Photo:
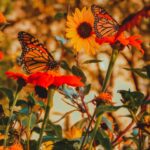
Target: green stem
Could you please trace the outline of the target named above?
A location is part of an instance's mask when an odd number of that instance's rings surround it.
[[[18,95],[18,90],[17,90],[13,103],[11,108],[10,115],[9,120],[8,118],[7,126],[5,132],[5,136],[3,146],[4,144],[4,149],[6,149],[7,143],[7,141],[9,130],[11,123],[13,114],[14,108],[16,104]]]
[[[28,122],[27,131],[27,150],[30,150],[30,141],[31,133],[30,129],[31,123],[32,114],[33,113],[29,112],[30,113],[28,118],[29,118]],[[30,108],[29,107],[29,109],[30,109]]]
[[[54,92],[54,90],[53,89],[49,89],[48,94],[48,100],[47,104],[44,118],[42,126],[40,133],[40,136],[38,141],[37,150],[40,150],[40,146],[42,142],[43,134],[45,129],[49,114],[50,108],[52,104],[52,100]]]
[[[108,82],[110,79],[114,65],[116,60],[119,53],[120,52],[116,49],[114,49],[111,56],[109,64],[107,71],[106,76],[103,83],[101,92],[104,92],[106,89]],[[96,121],[94,129],[92,134],[90,143],[89,148],[88,150],[91,150],[92,148],[93,142],[98,129],[101,122],[102,115],[99,115]]]
[[[95,137],[100,124],[101,123],[102,115],[99,115],[96,122],[93,132],[91,136],[92,137],[89,145],[89,150],[93,149],[92,148],[93,142]]]
[[[102,91],[103,93],[106,89],[108,82],[110,79],[112,73],[113,67],[117,58],[117,57],[119,53],[119,51],[115,49],[114,49],[111,56],[109,65],[107,71],[103,84],[101,92]]]

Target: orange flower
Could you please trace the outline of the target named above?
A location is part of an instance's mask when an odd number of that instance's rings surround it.
[[[27,82],[27,80],[28,76],[25,75],[20,73],[10,72],[12,71],[7,71],[6,74],[8,78],[13,78],[15,80],[23,79],[24,80]]]
[[[64,137],[67,139],[71,140],[81,138],[82,134],[82,129],[78,128],[74,126],[72,128],[67,131],[64,131]]]
[[[0,60],[2,60],[4,56],[3,52],[0,51]]]
[[[26,87],[27,81],[28,76],[25,75],[20,73],[16,73],[9,71],[8,71],[4,74],[6,74],[8,78],[14,78],[12,79],[17,80],[18,86],[17,92],[19,92],[25,85]]]
[[[96,96],[96,101],[99,102],[104,102],[110,104],[114,104],[112,101],[112,95],[106,92],[102,92],[102,94],[101,92],[97,98]]]
[[[12,145],[11,145],[9,149],[10,150],[23,150],[23,148],[21,144],[20,143],[16,143]]]
[[[6,23],[6,19],[2,13],[0,11],[0,24]]]
[[[75,76],[60,75],[54,72],[48,71],[50,72],[37,72],[33,74],[32,74],[28,77],[28,81],[26,82],[33,84],[35,87],[35,91],[38,96],[42,98],[47,98],[47,89],[48,87],[54,85],[52,86],[57,86],[57,87],[62,85],[65,84],[76,87],[83,86],[83,83],[79,80],[81,80],[79,77]]]
[[[124,46],[130,45],[135,47],[141,51],[143,55],[144,53],[144,51],[141,46],[142,41],[140,40],[141,36],[140,35],[136,35],[128,37],[125,37],[124,33],[120,33],[122,34],[116,36],[116,35],[109,37],[100,38],[96,38],[96,42],[98,42],[100,44],[107,43],[114,44],[118,41],[119,42]]]
[[[21,144],[17,142],[18,143],[15,143],[12,145],[6,148],[5,149],[6,150],[23,150],[23,148]],[[4,146],[0,146],[0,150],[4,150],[4,148]]]
[[[55,74],[51,72],[36,72],[38,73],[31,74],[28,79],[28,83],[34,84],[36,86],[40,86],[46,88],[47,88],[52,85],[56,86],[60,86],[64,84],[66,84],[71,86],[80,87],[78,86],[83,86],[83,83],[79,80],[81,80],[79,77],[75,76],[71,75],[73,76],[61,75]]]

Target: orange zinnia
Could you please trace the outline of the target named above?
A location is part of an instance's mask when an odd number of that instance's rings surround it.
[[[27,83],[28,76],[21,73],[17,73],[9,71],[8,71],[4,74],[6,74],[8,78],[14,78],[12,79],[17,80],[17,82],[20,86],[21,84],[21,87],[25,86]]]
[[[0,60],[2,60],[4,56],[3,52],[0,51]]]
[[[47,88],[52,85],[57,86],[57,87],[62,85],[65,84],[76,87],[83,86],[83,83],[81,82],[81,78],[77,77],[78,76],[61,75],[55,74],[51,72],[36,72],[38,73],[31,74],[28,78],[28,83],[34,84],[36,86],[40,86],[44,88]]]
[[[60,75],[54,72],[48,71],[50,72],[37,72],[33,74],[31,74],[28,78],[28,83],[30,83],[34,85],[35,87],[35,91],[38,96],[42,98],[47,98],[47,88],[51,86],[55,86],[57,87],[62,85],[65,84],[76,87],[83,86],[83,83],[81,82],[81,78],[71,75],[73,76],[65,75]]]
[[[7,22],[6,21],[6,19],[2,13],[0,11],[0,24]]]
[[[102,94],[101,92],[97,98],[96,96],[96,101],[98,102],[102,101],[100,102],[104,102],[110,104],[114,104],[112,101],[112,95],[106,92],[102,92]]]
[[[130,45],[135,47],[141,51],[142,53],[143,54],[144,54],[144,50],[143,50],[141,45],[142,43],[141,39],[140,41],[141,36],[140,35],[136,35],[127,37],[125,37],[124,33],[120,33],[122,34],[116,36],[116,35],[108,37],[98,38],[96,38],[96,42],[98,42],[100,44],[107,43],[114,44],[118,41],[119,42],[124,46]]]

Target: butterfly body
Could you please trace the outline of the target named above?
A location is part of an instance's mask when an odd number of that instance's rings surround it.
[[[111,36],[115,35],[118,31],[120,26],[119,25],[104,9],[99,6],[95,5],[92,5],[91,8],[92,12],[94,16],[94,31],[97,37],[100,38]]]
[[[33,73],[40,71],[46,72],[46,71],[55,69],[56,67],[57,69],[58,64],[54,59],[53,57],[44,46],[43,44],[38,41],[39,40],[33,37],[33,36],[28,33],[22,31],[18,33],[18,38],[22,46],[22,52],[21,56],[19,60],[19,62],[23,67],[23,68],[26,72],[30,74]]]

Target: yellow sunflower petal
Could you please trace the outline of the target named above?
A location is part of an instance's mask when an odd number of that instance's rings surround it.
[[[97,49],[98,45],[95,41],[95,37],[94,35],[90,33],[91,28],[93,28],[94,20],[93,14],[92,13],[90,9],[91,8],[87,9],[85,6],[81,11],[77,8],[76,7],[75,12],[71,17],[70,14],[67,18],[67,24],[66,22],[67,27],[66,32],[66,37],[69,38],[70,38],[70,42],[73,46],[76,51],[81,51],[79,50],[83,49],[89,53],[90,51],[93,55],[95,53],[93,52]],[[78,29],[79,31],[76,30]]]

